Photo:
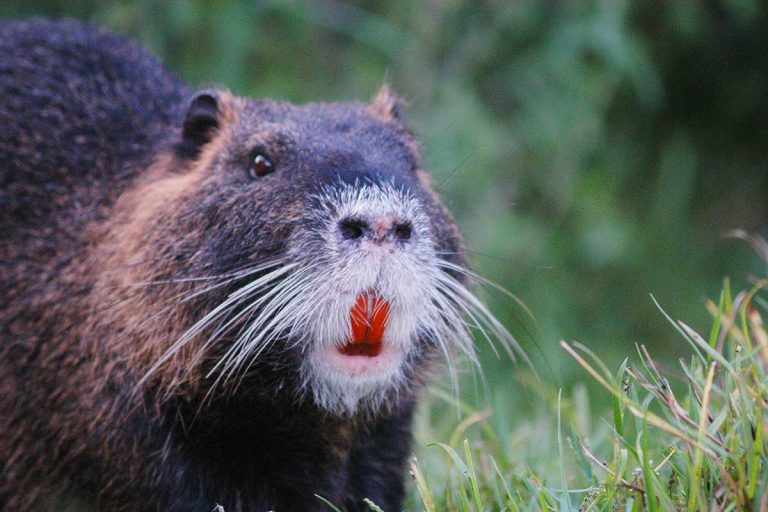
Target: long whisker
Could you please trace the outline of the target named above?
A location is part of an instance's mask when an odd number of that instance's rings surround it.
[[[207,294],[219,288],[221,288],[246,277],[263,271],[276,265],[274,261],[267,265],[263,265],[255,267],[246,267],[236,274],[232,274],[226,277],[220,276],[222,280],[211,285],[191,292],[187,291],[182,292],[175,295],[166,300],[168,305],[160,309],[153,314],[144,319],[139,325],[140,327],[150,323],[157,318],[167,314],[180,304],[189,302],[196,298]],[[131,294],[131,297],[138,295],[138,292]]]
[[[278,268],[244,285],[229,295],[225,300],[188,329],[150,368],[139,382],[140,385],[147,380],[153,373],[211,324],[225,315],[235,306],[292,269],[294,265],[289,263],[285,263],[283,259],[278,259],[251,271],[249,274],[254,274],[277,266]]]
[[[467,324],[469,328],[473,327],[479,331],[491,347],[497,357],[499,354],[493,341],[487,330],[483,324],[483,320],[479,318],[472,306],[465,300],[462,292],[457,293],[456,287],[458,283],[447,276],[441,275],[438,279],[438,286],[440,291],[453,302],[457,304],[458,306],[471,321],[471,324]],[[457,318],[462,318],[461,313],[455,312]],[[511,358],[515,360],[514,354],[510,354]]]
[[[295,284],[305,280],[309,269],[302,269],[281,282],[272,289],[245,308],[238,316],[242,316],[246,312],[252,312],[265,304],[265,308],[254,321],[247,326],[217,365],[209,372],[209,376],[221,365],[227,370],[231,361],[235,365],[240,364],[266,335],[270,327],[274,325],[275,319],[265,325],[267,321],[274,313],[292,300],[295,295],[294,290]],[[212,338],[224,331],[229,325],[213,334]],[[257,330],[262,331],[254,337]]]
[[[205,340],[195,346],[189,372],[211,354],[211,348],[221,339],[231,340],[204,377],[214,379],[205,394],[204,404],[222,387],[233,392],[237,390],[261,355],[279,340],[291,340],[304,351],[307,332],[318,340],[331,340],[338,336],[331,322],[318,321],[318,315],[338,309],[327,301],[339,300],[324,296],[317,284],[319,265],[305,265],[278,258],[254,267],[239,269],[215,276],[181,277],[136,284],[137,287],[166,284],[209,284],[176,296],[182,302],[187,302],[251,276],[256,276],[230,293],[188,328],[163,354],[152,366],[141,381],[145,380],[180,351],[202,336]],[[453,346],[465,357],[486,383],[473,340],[478,336],[484,339],[498,357],[497,341],[514,361],[518,355],[533,369],[530,359],[514,337],[489,310],[461,281],[462,276],[491,288],[514,300],[533,319],[531,312],[516,296],[497,284],[462,267],[438,257],[434,261],[435,266],[426,298],[428,304],[419,323],[419,334],[428,339],[444,357],[456,397],[459,393],[458,371]],[[378,314],[384,303],[372,304],[373,314]]]
[[[462,285],[454,280],[448,278],[445,282],[455,293],[463,299],[469,308],[473,310],[476,315],[481,321],[486,328],[488,328],[507,350],[510,356],[514,358],[514,352],[518,353],[533,370],[533,365],[525,352],[514,337],[496,318],[479,299],[478,299]]]
[[[255,254],[264,254],[268,253],[273,254],[281,247],[286,245],[290,238],[283,238],[281,239],[272,239],[267,243],[252,246],[229,252],[224,258],[220,258],[215,262],[218,272],[222,275],[229,273],[234,273],[255,266],[259,265],[272,259],[272,256],[258,260],[248,261],[244,266],[242,262]],[[154,267],[162,263],[167,260],[167,255],[156,256],[144,258],[118,265],[112,265],[103,269],[106,272],[119,272],[126,269],[135,268],[144,265]],[[201,265],[197,270],[202,272],[214,265],[214,262],[210,261]],[[190,277],[209,277],[207,276],[179,276],[178,279],[184,279]],[[164,280],[173,282],[176,278],[172,277]],[[151,284],[150,282],[144,284]]]
[[[502,286],[468,269],[442,259],[438,259],[438,266],[466,276],[471,279],[480,283],[491,287],[500,292],[518,304],[534,323],[538,323],[532,312],[522,300],[514,294]]]
[[[490,331],[496,339],[500,341],[508,354],[514,359],[515,353],[519,354],[535,373],[535,370],[530,359],[514,337],[496,318],[481,301],[457,280],[445,273],[441,273],[439,281],[450,290],[449,296],[456,301],[469,317],[476,323],[482,326],[481,332]],[[443,268],[468,277],[481,283],[489,286],[515,300],[533,318],[532,313],[516,296],[497,284],[470,271],[456,264],[440,259],[437,264],[439,268]]]
[[[479,284],[490,288],[513,300],[537,326],[538,322],[532,312],[520,298],[502,286],[470,270],[457,265],[451,262],[440,259],[438,262],[438,266],[462,275]],[[538,344],[534,345],[542,356],[544,363],[547,367],[550,374],[556,380],[560,379],[553,370],[546,355]],[[518,346],[517,351],[523,358],[530,367],[534,374],[538,378],[538,373],[535,368],[531,363],[529,358]],[[530,332],[528,328],[519,318],[518,321],[523,329],[532,340],[535,336]],[[500,299],[496,297],[497,301]]]
[[[284,331],[291,329],[296,318],[301,318],[294,309],[285,307],[306,290],[313,276],[314,266],[303,268],[276,284],[272,290],[260,297],[246,308],[250,315],[263,306],[257,317],[252,322],[243,325],[236,340],[214,367],[208,373],[208,377],[218,371],[218,375],[206,395],[206,399],[212,396],[218,385],[224,385],[231,380],[235,381],[234,389],[236,390],[249,369],[261,353],[277,340]]]

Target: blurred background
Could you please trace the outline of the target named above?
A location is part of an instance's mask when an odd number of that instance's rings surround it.
[[[488,303],[524,346],[547,387],[532,393],[528,370],[496,356],[480,342],[490,393],[479,398],[510,419],[514,411],[527,412],[556,387],[570,388],[585,375],[557,346],[560,339],[577,340],[599,353],[613,369],[641,343],[671,367],[687,348],[653,303],[651,293],[669,314],[706,333],[710,323],[703,301],[717,298],[724,276],[731,276],[735,288],[746,285],[750,272],[760,275],[765,270],[746,243],[723,236],[735,227],[766,236],[768,202],[768,6],[757,0],[556,1],[520,0],[462,2],[453,0],[344,2],[338,1],[56,1],[6,0],[0,4],[1,17],[38,15],[78,17],[129,35],[152,49],[176,73],[195,86],[224,85],[238,94],[299,102],[370,98],[385,80],[407,100],[407,119],[422,140],[424,153],[439,191],[463,229],[473,270],[515,293],[532,313],[495,291],[482,291]]]

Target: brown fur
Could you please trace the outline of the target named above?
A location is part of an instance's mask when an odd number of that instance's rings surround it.
[[[175,236],[165,227],[173,224],[174,209],[168,205],[178,205],[190,200],[217,155],[221,153],[230,140],[229,128],[236,120],[236,99],[227,93],[222,93],[222,122],[213,139],[202,150],[199,156],[189,164],[181,164],[188,168],[180,173],[178,160],[172,154],[162,154],[147,170],[139,181],[116,202],[110,219],[92,229],[99,234],[92,237],[98,241],[90,251],[90,266],[94,269],[121,269],[116,272],[102,273],[91,294],[91,308],[97,309],[103,304],[114,304],[110,312],[110,326],[133,326],[135,332],[130,338],[117,338],[101,356],[112,362],[121,361],[137,375],[148,375],[150,370],[193,321],[185,312],[174,307],[173,301],[193,291],[189,285],[156,286],[152,283],[175,279],[176,273],[172,263],[159,261],[150,254],[153,235],[159,232],[166,236]],[[176,354],[159,369],[151,374],[152,385],[170,394],[178,392],[185,385],[198,384],[202,376],[189,370],[199,368],[194,349],[190,348]],[[87,327],[97,333],[102,327],[97,323]],[[195,239],[196,232],[185,232],[184,237]],[[93,315],[94,319],[103,324],[102,315]],[[138,347],[133,340],[137,338],[144,340]],[[163,322],[152,321],[155,316],[163,317]],[[159,219],[163,225],[155,227]]]

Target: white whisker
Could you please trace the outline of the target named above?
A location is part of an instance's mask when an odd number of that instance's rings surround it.
[[[287,255],[259,267],[225,275],[181,298],[185,303],[253,275],[257,276],[233,291],[190,326],[154,364],[147,376],[187,346],[194,346],[189,372],[216,355],[203,376],[211,380],[202,403],[212,399],[218,390],[235,394],[257,362],[297,364],[296,400],[311,397],[317,405],[337,413],[352,413],[358,410],[373,411],[397,403],[398,397],[423,379],[422,366],[431,354],[443,358],[455,395],[459,399],[459,362],[466,362],[485,383],[474,339],[484,339],[498,358],[497,342],[514,361],[516,354],[531,363],[513,336],[462,282],[463,277],[500,291],[523,306],[515,296],[494,283],[454,263],[439,258],[432,245],[429,222],[416,200],[392,185],[359,185],[341,190],[331,188],[312,199],[322,206],[311,212],[311,220],[321,227],[315,231],[301,233],[289,241]],[[371,209],[396,218],[407,218],[413,227],[414,241],[391,252],[341,245],[336,234],[339,219],[366,215]],[[380,350],[375,361],[344,355],[355,323],[370,325],[385,309],[388,313],[384,325]],[[280,358],[292,351],[299,361]],[[367,296],[365,311],[358,307],[362,296]],[[193,284],[199,280],[179,281]]]
[[[284,264],[281,259],[257,268],[245,272],[245,276],[253,274],[282,264],[276,269],[248,283],[231,294],[218,306],[189,328],[148,370],[139,382],[139,385],[143,384],[154,372],[194,339],[201,332],[210,326],[212,322],[222,317],[234,306],[250,294],[256,293],[260,289],[292,269],[292,264]]]
[[[462,304],[472,311],[472,315],[481,321],[484,327],[490,330],[496,339],[500,341],[510,357],[515,359],[515,353],[519,354],[526,363],[533,369],[530,359],[514,337],[498,320],[480,300],[460,283],[445,273],[442,282],[450,288],[452,293],[452,298],[460,297]],[[515,296],[494,283],[488,280],[448,262],[441,261],[440,266],[459,272],[460,271],[485,283],[490,285],[514,298]]]

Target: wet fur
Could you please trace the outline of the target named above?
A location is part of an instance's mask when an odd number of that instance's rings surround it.
[[[387,510],[400,509],[415,394],[428,369],[426,353],[395,400],[377,414],[355,416],[332,414],[300,393],[301,350],[269,350],[250,367],[236,389],[225,385],[211,394],[208,374],[233,333],[202,355],[193,343],[168,353],[190,327],[244,281],[236,274],[280,256],[302,217],[309,192],[326,183],[387,180],[410,191],[422,205],[436,249],[449,262],[461,266],[458,231],[430,188],[412,137],[400,120],[399,102],[386,90],[370,105],[351,103],[300,107],[267,101],[242,100],[218,91],[218,125],[202,148],[181,144],[181,129],[191,92],[142,49],[125,39],[77,22],[0,21],[0,290],[0,507],[4,510],[59,510],[66,505],[101,510],[211,510],[216,502],[228,510],[324,510],[314,493],[354,510],[363,510],[362,497],[368,497]],[[256,146],[267,148],[280,168],[255,184],[248,180],[249,149]],[[213,276],[236,275],[213,291],[204,293]]]

